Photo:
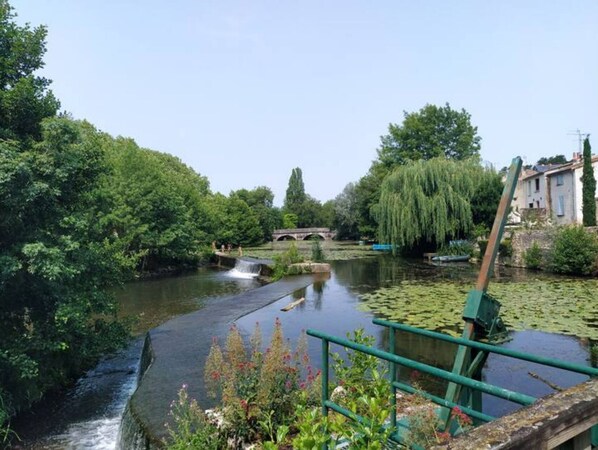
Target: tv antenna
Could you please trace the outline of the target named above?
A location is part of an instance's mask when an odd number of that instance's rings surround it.
[[[582,151],[582,143],[585,138],[589,136],[589,133],[583,133],[578,129],[575,130],[568,133],[566,134],[568,135],[572,135],[577,136],[578,140],[578,151],[581,155]]]

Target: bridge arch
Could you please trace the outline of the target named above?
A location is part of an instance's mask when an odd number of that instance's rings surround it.
[[[309,240],[313,238],[313,237],[317,237],[320,240],[325,240],[326,238],[322,234],[318,233],[312,233],[305,235],[303,238],[303,240]]]
[[[276,241],[294,241],[298,240],[293,236],[288,234],[285,235],[277,236]]]

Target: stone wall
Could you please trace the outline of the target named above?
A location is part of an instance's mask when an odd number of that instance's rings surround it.
[[[544,257],[547,257],[551,249],[557,228],[544,228],[546,229],[530,230],[515,230],[511,231],[512,239],[512,245],[513,251],[511,261],[511,265],[517,267],[525,267],[524,256],[526,250],[532,246],[535,241],[542,251]],[[587,227],[586,230],[598,233],[598,227]],[[509,232],[504,233],[508,236]]]
[[[531,230],[516,230],[512,232],[512,247],[513,251],[511,261],[511,265],[518,267],[525,267],[524,256],[526,250],[532,246],[535,241],[546,257],[551,248],[554,236],[554,229],[548,228],[549,229]]]

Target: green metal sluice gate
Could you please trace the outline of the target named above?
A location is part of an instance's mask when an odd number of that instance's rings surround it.
[[[482,412],[482,392],[524,406],[533,404],[537,399],[525,394],[482,382],[482,369],[490,353],[557,368],[593,377],[598,377],[598,369],[508,349],[496,345],[508,340],[506,328],[499,315],[500,302],[486,294],[522,164],[521,158],[517,157],[512,161],[475,288],[468,294],[463,313],[464,329],[461,338],[375,318],[372,323],[389,328],[389,351],[380,350],[350,340],[333,336],[316,330],[308,329],[306,334],[321,340],[322,390],[321,394],[322,412],[326,417],[331,409],[355,422],[368,423],[367,418],[360,416],[331,400],[329,393],[330,385],[329,360],[331,343],[378,358],[389,363],[389,392],[392,408],[388,424],[390,428],[390,441],[406,446],[409,427],[408,417],[397,420],[396,397],[398,391],[410,394],[416,393],[438,406],[436,412],[443,431],[455,430],[451,425],[451,409],[457,406],[472,419],[475,426],[495,420]],[[458,345],[452,371],[445,370],[395,354],[396,331],[402,331]],[[448,385],[444,398],[423,391],[397,379],[397,369],[399,365],[447,381]],[[594,445],[598,444],[596,427],[592,428],[592,440]]]

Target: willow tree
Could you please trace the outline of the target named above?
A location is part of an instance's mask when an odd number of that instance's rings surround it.
[[[415,161],[396,168],[384,181],[382,185],[378,214],[380,237],[382,241],[404,249],[419,247],[432,247],[449,239],[463,236],[471,230],[473,223],[470,201],[486,172],[476,161],[456,161],[443,158],[436,158],[426,161]]]

